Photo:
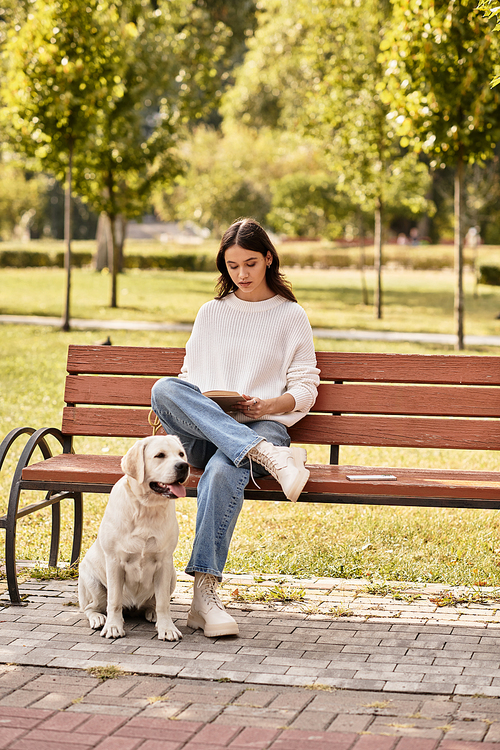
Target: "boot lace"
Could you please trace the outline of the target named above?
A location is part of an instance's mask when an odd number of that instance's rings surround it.
[[[250,452],[249,456],[266,470],[270,474],[276,479],[278,479],[278,471],[285,468],[285,464],[283,461],[283,457],[278,455],[270,455],[266,452],[259,449],[259,444],[257,444]],[[252,480],[255,482],[252,474]]]
[[[196,585],[202,597],[207,604],[215,604],[220,610],[225,610],[217,592],[218,582],[216,577],[207,573],[200,577],[197,582]]]

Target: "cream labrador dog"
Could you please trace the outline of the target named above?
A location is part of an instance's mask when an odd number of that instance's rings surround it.
[[[121,467],[125,474],[112,489],[96,540],[80,564],[78,588],[80,608],[88,618],[90,626],[96,629],[102,627],[101,636],[111,638],[125,636],[123,610],[130,608],[145,610],[146,619],[156,623],[159,639],[173,641],[183,637],[172,621],[170,610],[170,598],[176,586],[176,575],[173,563],[173,553],[177,544],[179,531],[175,510],[175,498],[186,496],[185,483],[190,472],[183,447],[177,436],[151,436],[137,441],[122,458]]]

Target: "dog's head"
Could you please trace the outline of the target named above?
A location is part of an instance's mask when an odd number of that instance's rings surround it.
[[[183,484],[187,481],[189,474],[189,467],[184,449],[178,437],[170,435],[153,436],[137,441],[122,458],[121,467],[124,473],[141,485],[143,495],[157,495],[166,498],[184,497],[187,493]]]

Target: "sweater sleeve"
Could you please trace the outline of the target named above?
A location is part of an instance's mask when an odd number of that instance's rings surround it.
[[[287,390],[295,399],[295,412],[307,413],[313,406],[317,396],[317,390],[320,380],[320,371],[317,367],[312,330],[305,312],[299,305],[295,331],[297,343],[293,358],[287,370]]]

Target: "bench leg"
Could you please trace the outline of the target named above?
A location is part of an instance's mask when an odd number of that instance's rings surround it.
[[[6,524],[5,553],[5,561],[8,589],[11,603],[18,606],[22,603],[17,581],[16,558],[15,546],[16,540],[16,515],[20,493],[19,485],[11,487],[11,494],[9,500],[9,511],[14,507],[14,512],[9,512]]]
[[[74,494],[74,520],[73,543],[70,564],[73,565],[77,563],[80,557],[82,537],[83,525],[83,496],[81,492]]]
[[[57,502],[51,505],[52,518],[51,539],[51,543],[49,557],[49,567],[56,568],[58,560],[60,537],[60,502]],[[50,496],[51,492],[47,494]]]

